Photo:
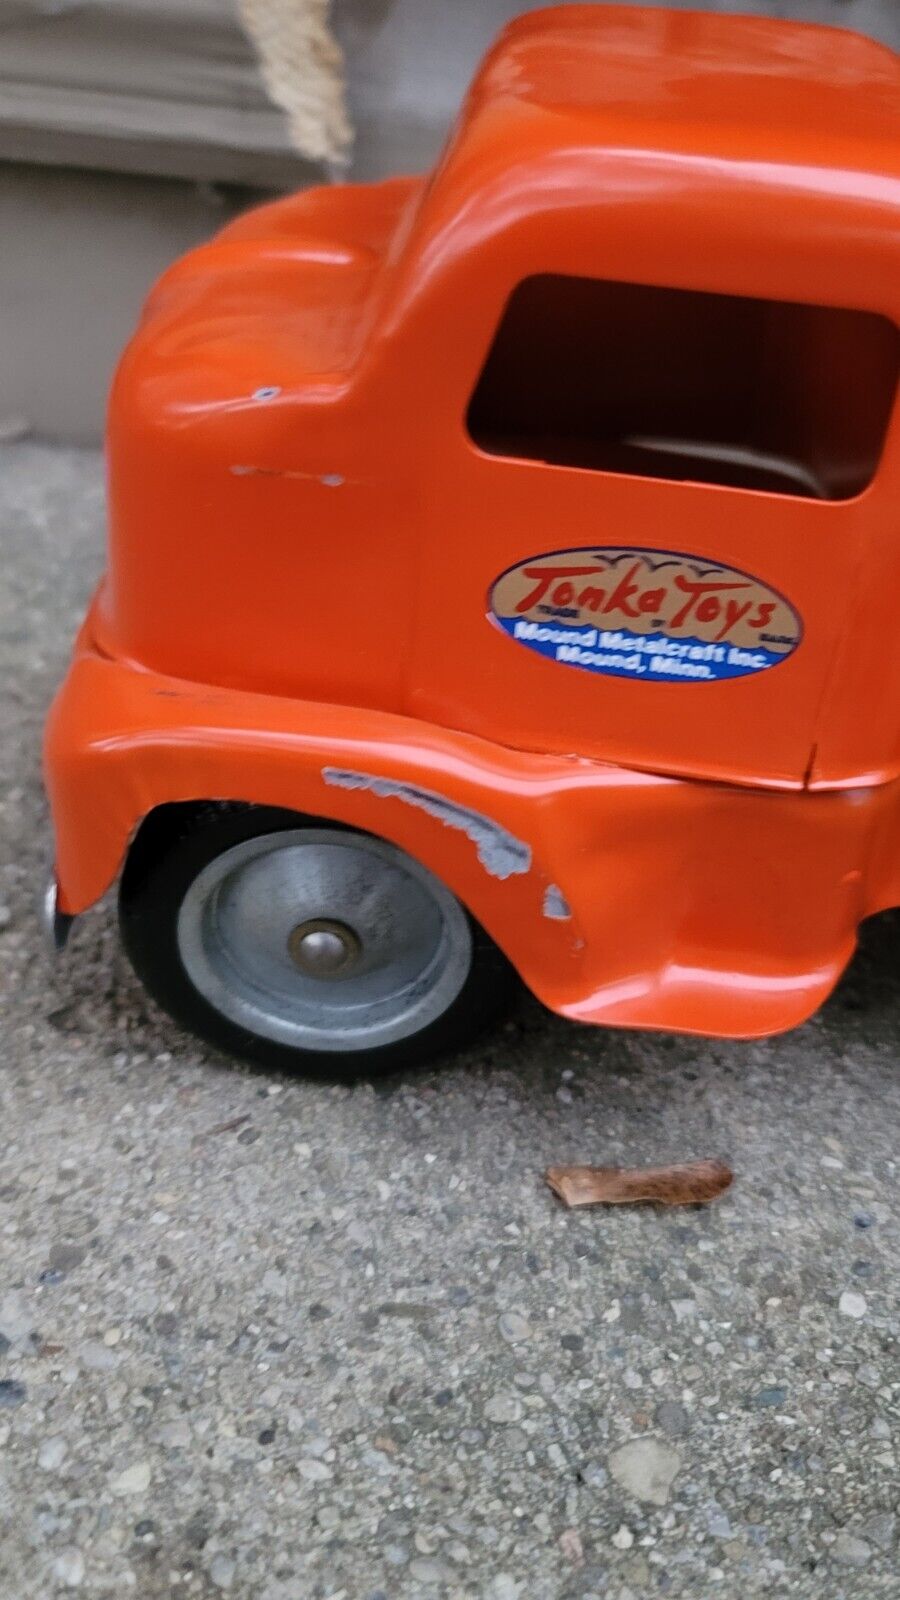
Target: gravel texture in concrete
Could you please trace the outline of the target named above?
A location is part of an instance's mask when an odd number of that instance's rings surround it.
[[[102,555],[102,476],[98,457],[19,444],[0,452],[0,533],[4,558],[0,618],[0,977],[3,1145],[0,1166],[0,1595],[5,1600],[66,1596],[264,1600],[568,1600],[783,1595],[852,1600],[897,1596],[898,1431],[897,1290],[898,920],[870,926],[852,971],[816,1020],[784,1039],[746,1045],[584,1030],[549,1017],[525,997],[511,1021],[462,1059],[403,1079],[340,1089],[253,1073],[194,1044],[144,998],[119,951],[111,902],[86,917],[56,968],[43,953],[32,908],[49,844],[39,773],[40,724]],[[735,1187],[709,1210],[565,1212],[540,1181],[543,1167],[568,1161],[652,1162],[713,1154],[732,1159]]]

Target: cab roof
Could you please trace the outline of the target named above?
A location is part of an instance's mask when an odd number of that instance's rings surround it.
[[[530,227],[532,272],[602,270],[602,275],[704,288],[844,304],[845,298],[896,317],[900,303],[896,265],[900,234],[900,56],[884,46],[845,30],[755,17],[619,5],[575,4],[533,11],[510,23],[481,63],[437,169],[416,200],[389,256],[391,274],[383,326],[387,333],[475,252],[500,264],[502,242]],[[506,292],[529,266],[524,257]],[[572,266],[559,265],[564,248]],[[574,265],[580,238],[582,265]]]
[[[840,29],[754,17],[612,5],[581,4],[544,9],[524,15],[505,28],[475,77],[461,121],[461,141],[501,139],[509,151],[519,130],[533,150],[537,119],[547,148],[577,140],[584,146],[691,150],[710,156],[796,160],[800,155],[853,169],[900,175],[900,55],[868,38]]]

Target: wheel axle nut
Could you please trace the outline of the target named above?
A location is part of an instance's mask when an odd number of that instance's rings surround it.
[[[360,943],[354,932],[344,924],[319,918],[299,924],[289,934],[288,949],[292,960],[299,970],[308,976],[327,979],[344,976],[355,963],[360,953]]]

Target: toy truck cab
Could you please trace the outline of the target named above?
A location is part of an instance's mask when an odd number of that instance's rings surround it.
[[[73,916],[102,895],[125,859],[121,903],[126,943],[145,981],[172,1011],[218,1042],[272,1059],[379,1064],[447,1042],[489,1011],[512,965],[548,1006],[579,1020],[748,1036],[793,1026],[811,1013],[838,980],[863,917],[900,901],[897,847],[900,671],[893,620],[900,593],[900,271],[899,61],[890,51],[846,33],[752,19],[572,5],[520,18],[487,56],[433,178],[318,191],[261,207],[170,270],[155,290],[116,379],[109,420],[109,563],[48,726],[47,771],[57,842],[58,914]]]

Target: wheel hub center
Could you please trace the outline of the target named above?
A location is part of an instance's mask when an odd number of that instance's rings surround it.
[[[346,924],[328,919],[311,919],[295,926],[288,937],[288,951],[295,965],[304,975],[321,979],[344,978],[355,965],[361,953],[361,944],[356,934]]]

